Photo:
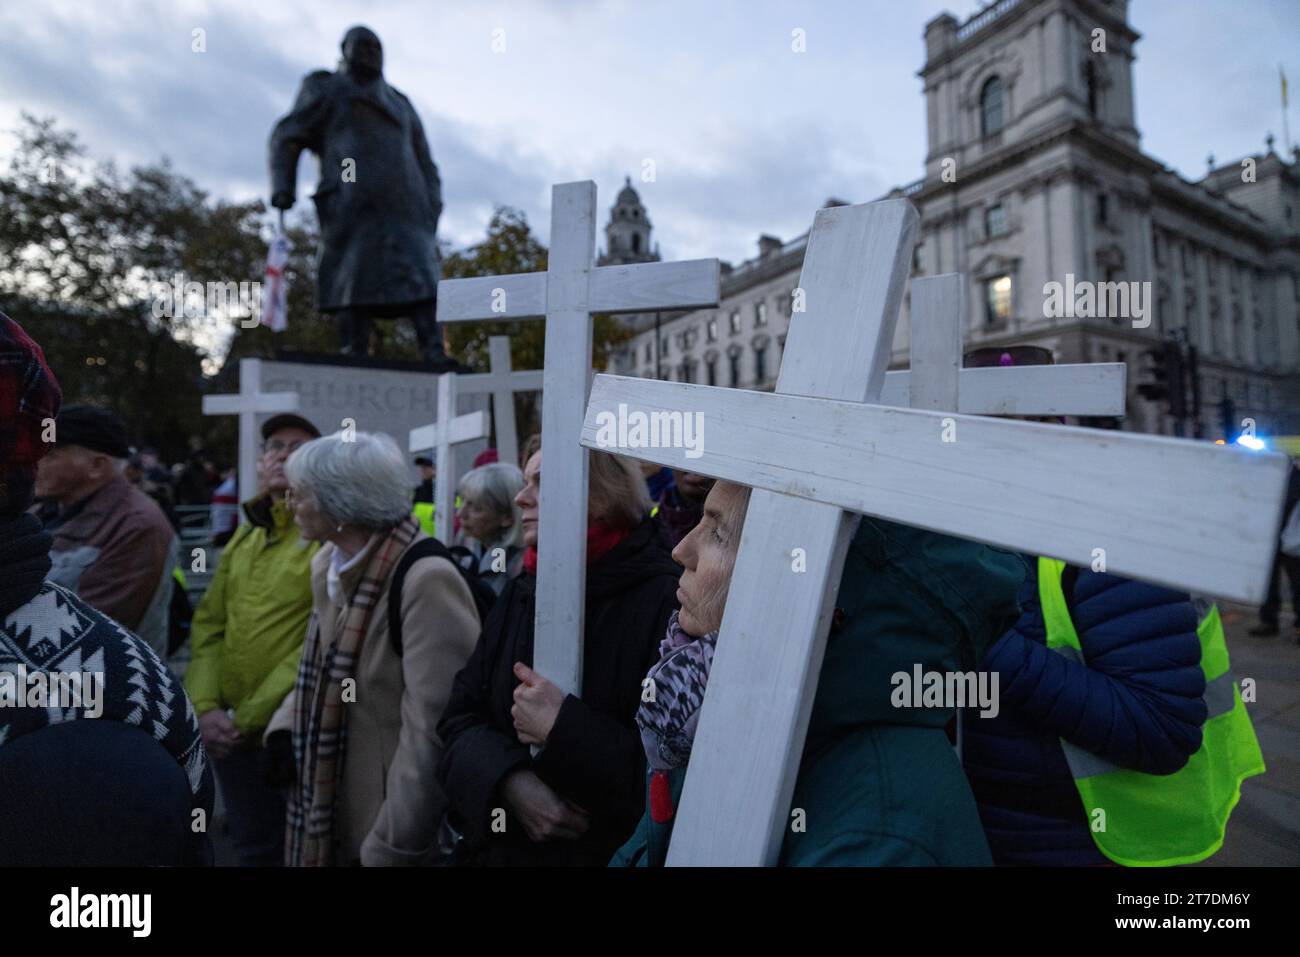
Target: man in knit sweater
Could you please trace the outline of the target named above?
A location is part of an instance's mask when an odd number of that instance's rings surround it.
[[[52,537],[27,510],[33,502],[37,463],[48,450],[61,395],[40,349],[13,320],[0,313],[0,782],[0,866],[175,866],[211,862],[207,826],[212,811],[214,787],[193,709],[180,684],[145,642],[59,584],[50,581]]]

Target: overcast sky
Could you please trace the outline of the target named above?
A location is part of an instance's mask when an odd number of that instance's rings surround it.
[[[336,66],[339,39],[357,21],[375,28],[385,46],[385,74],[418,108],[445,184],[441,234],[459,247],[481,238],[491,207],[502,202],[523,209],[544,240],[548,231],[550,183],[590,178],[599,185],[600,227],[626,173],[640,189],[665,259],[717,256],[734,262],[754,255],[759,232],[788,238],[808,228],[815,209],[830,195],[859,203],[921,176],[925,142],[922,67],[924,24],[943,9],[963,20],[984,5],[973,0],[657,0],[651,3],[620,0],[421,0],[361,3],[336,0],[146,0],[105,3],[98,0],[8,0],[0,5],[0,129],[12,130],[22,110],[54,117],[80,134],[93,156],[127,164],[166,157],[214,195],[238,200],[266,194],[266,139],[275,120],[287,110],[304,73]],[[1193,179],[1203,174],[1207,151],[1222,161],[1261,150],[1268,129],[1282,137],[1278,64],[1292,82],[1292,139],[1300,136],[1300,0],[1133,0],[1130,21],[1141,34],[1135,77],[1138,122],[1144,150]],[[314,163],[300,166],[299,208],[315,183]],[[791,51],[791,30],[806,30],[807,53]],[[643,159],[655,160],[657,181],[639,183]],[[195,28],[206,30],[206,53],[190,52]],[[493,53],[493,30],[504,30],[505,50]],[[0,160],[13,138],[0,133]]]

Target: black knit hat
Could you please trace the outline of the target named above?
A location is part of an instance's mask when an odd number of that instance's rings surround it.
[[[117,414],[108,409],[86,405],[70,405],[63,408],[57,417],[55,442],[56,446],[77,446],[116,458],[127,459],[131,453],[125,424]]]

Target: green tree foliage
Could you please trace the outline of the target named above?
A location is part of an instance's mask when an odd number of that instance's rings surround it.
[[[260,203],[212,203],[204,192],[164,161],[121,173],[112,163],[90,164],[74,133],[58,128],[53,120],[25,117],[16,132],[17,146],[0,175],[0,306],[40,342],[63,390],[66,403],[87,402],[112,407],[127,421],[134,443],[157,446],[165,459],[182,459],[192,438],[205,432],[200,410],[205,349],[219,344],[223,333],[239,315],[155,315],[158,289],[180,273],[185,281],[234,283],[258,279],[266,248],[259,236]]]
[[[259,325],[244,328],[253,316],[241,307],[170,309],[159,293],[174,282],[235,284],[261,281],[273,229],[262,201],[233,203],[213,198],[164,160],[122,172],[111,163],[92,164],[75,133],[24,113],[12,155],[0,172],[0,309],[21,323],[44,349],[69,403],[84,402],[112,407],[127,421],[133,443],[156,446],[166,461],[179,461],[198,445],[217,450],[219,461],[232,462],[237,430],[233,417],[203,417],[202,394],[237,390],[238,358],[291,352],[334,353],[339,348],[336,330],[316,310],[315,265],[320,236],[311,204],[301,204],[285,224],[294,248],[287,270],[288,326],[279,334]],[[493,212],[483,242],[444,256],[443,278],[500,275],[546,269],[547,255],[521,212],[502,205]],[[543,368],[544,323],[539,321],[461,324],[444,330],[450,354],[476,371],[487,369],[488,336],[510,335],[515,369]],[[418,360],[419,350],[409,321],[376,323],[377,355]],[[616,320],[599,315],[594,322],[593,361],[599,369],[628,333]],[[537,427],[536,396],[518,395],[520,434]]]

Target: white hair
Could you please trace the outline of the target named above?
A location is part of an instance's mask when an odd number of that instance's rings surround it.
[[[285,463],[285,473],[288,480],[311,494],[325,517],[334,524],[349,524],[373,531],[389,529],[411,513],[411,489],[405,457],[393,439],[385,434],[360,432],[346,436],[337,432],[306,443],[293,452]]]
[[[513,525],[501,529],[499,537],[495,541],[481,543],[486,547],[499,546],[508,548],[523,545],[521,512],[514,500],[524,484],[524,478],[519,468],[509,463],[498,462],[485,464],[466,473],[459,482],[458,492],[466,501],[491,510],[501,517],[513,516]]]

